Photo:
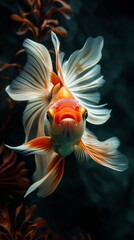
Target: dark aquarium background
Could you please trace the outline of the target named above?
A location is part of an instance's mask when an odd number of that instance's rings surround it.
[[[23,14],[31,11],[30,3],[35,2],[38,10],[42,11],[40,3],[45,4],[49,1],[15,0],[0,0],[0,94],[0,208],[0,239],[4,240],[17,239],[35,240],[38,239],[62,239],[118,240],[134,240],[134,130],[134,17],[132,1],[82,0],[61,1],[61,3],[50,1],[57,9],[63,7],[62,2],[69,4],[60,11],[55,10],[51,17],[58,20],[60,25],[52,25],[51,29],[45,28],[36,35],[35,26],[39,29],[40,25],[40,21],[37,17],[35,12],[30,15]],[[58,35],[61,42],[61,50],[65,52],[66,59],[74,51],[81,48],[89,36],[93,37],[104,36],[104,45],[102,54],[102,58],[100,62],[103,76],[106,81],[100,90],[101,94],[101,103],[107,103],[109,109],[112,109],[111,117],[105,124],[96,126],[88,123],[88,127],[101,141],[113,136],[117,136],[121,142],[120,151],[128,157],[129,163],[129,168],[124,172],[117,172],[99,165],[90,159],[89,161],[79,165],[73,154],[67,157],[65,163],[65,172],[63,178],[55,192],[51,195],[45,198],[37,198],[36,191],[25,198],[23,197],[28,187],[32,182],[32,175],[35,169],[34,156],[25,156],[14,152],[4,147],[4,144],[15,146],[22,144],[25,137],[22,122],[22,115],[27,102],[15,102],[11,100],[5,91],[5,87],[18,75],[22,67],[26,61],[26,56],[22,49],[22,42],[26,37],[43,43],[48,49],[52,50],[52,45],[49,33],[52,28]],[[50,10],[47,5],[42,14],[46,14]],[[32,22],[33,26],[29,25],[26,26],[26,19]],[[65,13],[70,16],[69,20],[65,18]],[[60,26],[65,29],[56,28]],[[19,35],[16,33],[19,29]]]

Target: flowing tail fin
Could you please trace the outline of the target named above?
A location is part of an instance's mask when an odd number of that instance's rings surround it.
[[[39,188],[37,195],[40,197],[45,197],[49,195],[54,192],[54,191],[57,187],[63,175],[64,171],[64,161],[63,157],[60,156],[55,153],[54,152],[53,154],[49,155],[50,159],[50,162],[46,170],[46,172],[45,176],[38,181],[31,185],[31,186],[28,190],[25,195],[25,197],[32,192],[38,188]],[[54,154],[54,156],[52,155]]]
[[[109,139],[105,141],[101,142],[95,137],[90,133],[86,133],[84,137],[83,141],[80,141],[78,147],[77,146],[76,151],[77,153],[77,148],[81,148],[79,149],[83,150],[83,154],[81,153],[80,155],[81,161],[84,157],[84,152],[88,154],[92,159],[98,163],[115,170],[119,171],[123,171],[127,169],[128,167],[128,161],[126,157],[117,150],[117,149],[119,146],[119,140],[115,137]],[[78,157],[78,152],[77,155]]]

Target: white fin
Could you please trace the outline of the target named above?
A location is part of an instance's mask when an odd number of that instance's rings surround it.
[[[44,127],[45,115],[47,107],[48,107],[49,101],[48,101],[44,99],[44,101],[41,99],[36,99],[36,100],[28,102],[28,103],[24,111],[23,116],[23,122],[25,133],[25,142],[26,142],[33,139],[37,137],[44,136],[45,134]]]
[[[35,159],[36,169],[33,175],[33,182],[39,181],[42,177],[43,178],[46,173],[47,168],[49,163],[50,163],[50,154],[53,154],[50,152],[49,154],[47,151],[47,154],[44,154],[44,152],[40,152],[40,154],[35,154]]]
[[[67,84],[66,84],[71,92],[72,92],[77,101],[78,101],[86,108],[88,112],[88,116],[87,121],[90,123],[98,125],[101,124],[105,123],[110,117],[111,110],[104,108],[106,105],[107,104],[100,105],[96,105],[99,103],[100,99],[100,95],[98,91],[98,88],[102,86],[104,82],[103,76],[100,75],[100,65],[96,65],[96,66],[92,68],[89,71],[82,75],[82,74],[71,83],[68,86],[68,81]]]
[[[45,150],[36,148],[29,148],[29,146],[25,143],[21,145],[16,147],[12,146],[6,145],[5,146],[18,152],[24,153],[25,155],[40,154],[42,153],[45,154]]]
[[[60,44],[59,40],[54,32],[52,30],[51,34],[51,38],[54,46],[56,58],[56,69],[57,73],[61,80],[62,81],[64,82],[63,77],[63,75],[61,67],[64,55],[65,54],[61,52],[60,54]]]
[[[33,184],[28,190],[25,195],[25,197],[32,192],[38,188],[39,188],[37,196],[38,195],[40,197],[45,197],[49,195],[55,190],[59,183],[63,175],[64,169],[64,159],[58,155],[56,154],[50,162],[46,171],[46,175],[41,179]],[[51,156],[52,158],[52,155]]]
[[[39,154],[43,152],[44,154],[44,150],[41,149],[31,148],[28,147],[27,144],[23,144],[21,145],[16,147],[12,146],[6,145],[5,146],[18,152],[20,152],[26,154],[26,155]]]
[[[15,147],[10,146],[6,145],[8,147],[17,151],[20,151],[25,153],[28,154],[38,153],[43,152],[48,152],[52,150],[53,149],[52,140],[50,136],[42,136],[44,137],[39,137],[25,143],[19,146]]]
[[[87,131],[86,130],[84,137],[82,138],[82,142],[80,142],[79,147],[80,147],[95,161],[100,164],[118,171],[123,171],[127,169],[128,167],[128,160],[124,155],[120,153],[117,149],[118,148],[120,143],[118,139],[115,137],[113,137],[105,141],[101,142],[93,135],[91,135],[91,133]]]
[[[20,74],[16,79],[12,81],[11,85],[6,88],[6,90],[10,97],[15,100],[24,101],[29,100],[28,104],[24,112],[23,117],[23,121],[26,137],[25,142],[34,138],[44,135],[44,120],[46,108],[49,103],[49,96],[52,85],[50,81],[50,74],[52,71],[52,64],[49,52],[43,45],[35,42],[29,39],[26,39],[23,44],[26,50],[28,56],[27,58],[27,62],[24,67]]]
[[[77,80],[79,80],[79,77],[83,77],[84,80],[84,78],[85,72],[87,75],[86,81],[89,77],[89,79],[88,81],[90,82],[90,77],[94,78],[93,77],[97,75],[95,74],[92,74],[93,72],[93,66],[95,66],[101,58],[101,52],[103,45],[103,38],[101,37],[93,38],[89,37],[81,50],[78,50],[76,51],[69,57],[68,61],[64,62],[62,68],[65,81],[67,85],[67,86],[71,86],[71,84]]]
[[[23,44],[25,48],[28,55],[27,63],[26,64],[18,77],[14,80],[12,82],[10,86],[7,86],[6,90],[10,97],[16,101],[20,101],[33,100],[40,97],[44,97],[47,93],[47,96],[51,87],[50,78],[50,74],[52,71],[52,64],[49,52],[48,51],[43,45],[35,42],[29,39],[26,39]]]

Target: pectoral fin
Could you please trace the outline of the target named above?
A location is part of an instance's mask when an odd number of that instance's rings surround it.
[[[81,140],[78,145],[79,149],[80,148],[86,153],[95,161],[100,164],[118,171],[123,171],[127,169],[128,165],[128,161],[126,157],[117,150],[117,149],[119,146],[119,140],[115,137],[109,139],[105,141],[101,142],[95,137],[92,135],[88,133],[87,132],[85,139],[82,139],[86,141],[85,142]],[[84,157],[84,154],[81,154],[82,158]]]
[[[21,145],[17,147],[13,147],[6,145],[8,147],[15,150],[24,152],[28,154],[32,154],[37,153],[44,151],[50,151],[52,148],[52,142],[51,137],[47,136],[42,137],[36,138]]]

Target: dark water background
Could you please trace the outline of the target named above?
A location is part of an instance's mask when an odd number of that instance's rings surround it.
[[[134,40],[134,14],[131,0],[125,2],[117,0],[108,1],[106,0],[84,0],[78,1],[72,0],[71,3],[73,14],[72,18],[68,21],[61,18],[61,24],[68,30],[68,34],[67,38],[60,38],[61,42],[61,49],[65,52],[67,57],[75,50],[81,48],[88,36],[95,37],[99,35],[104,36],[104,45],[102,59],[101,58],[102,73],[106,82],[101,89],[101,103],[108,103],[108,108],[112,109],[112,114],[110,119],[105,124],[98,126],[88,125],[89,129],[95,133],[101,141],[102,140],[116,135],[121,141],[120,151],[128,157],[129,161],[129,169],[123,173],[119,173],[106,168],[95,163],[91,160],[81,165],[78,164],[73,154],[66,159],[65,169],[65,173],[59,186],[55,192],[49,197],[42,199],[36,197],[36,192],[33,193],[24,200],[28,205],[37,204],[39,214],[45,218],[53,231],[58,233],[64,237],[75,232],[80,231],[93,234],[93,240],[134,240],[134,137]],[[0,0],[0,58],[1,62],[10,62],[11,58],[21,44],[24,38],[16,35],[17,24],[10,20],[10,14],[16,11],[16,9],[23,5],[23,1],[12,0],[4,1]],[[24,133],[22,123],[22,113],[26,104],[18,104],[12,112],[12,119],[6,130],[1,134],[0,138],[1,142],[5,142],[10,145],[20,145],[24,140]],[[5,102],[6,94],[3,88],[9,83],[3,78],[0,83],[1,90],[0,95],[0,124],[2,125],[6,118],[7,105]],[[26,157],[19,155],[20,159],[27,161],[27,166],[29,170],[29,176],[32,181],[31,175],[34,170],[34,161],[32,157]],[[15,74],[13,70],[9,70],[8,74],[14,78]],[[47,40],[46,45],[49,47],[53,46]]]

